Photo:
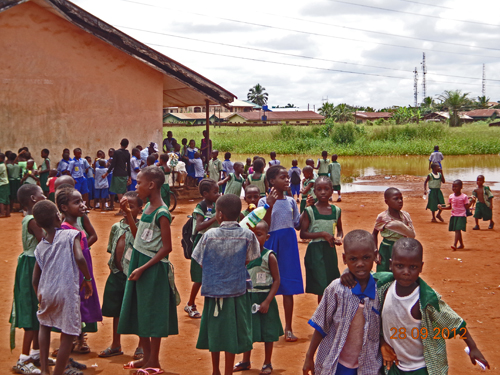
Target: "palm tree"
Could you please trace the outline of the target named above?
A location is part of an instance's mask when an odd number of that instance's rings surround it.
[[[468,93],[462,93],[461,90],[445,90],[438,98],[442,103],[450,112],[450,127],[454,127],[461,126],[461,123],[459,115],[459,110],[465,105],[469,102]]]
[[[488,108],[488,103],[490,102],[490,98],[489,98],[485,96],[478,96],[476,100],[478,108]]]
[[[344,103],[337,105],[334,109],[333,116],[334,120],[338,122],[346,122],[352,120],[354,116],[354,109],[350,106]]]
[[[256,84],[254,87],[250,88],[248,93],[247,95],[247,99],[256,104],[260,106],[266,105],[268,100],[268,93],[265,92],[266,89],[259,84]]]
[[[334,104],[332,103],[326,102],[318,109],[318,113],[326,118],[330,118],[333,116],[334,110]]]

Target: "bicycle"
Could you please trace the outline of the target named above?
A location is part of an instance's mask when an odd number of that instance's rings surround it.
[[[170,198],[169,211],[172,212],[174,211],[177,205],[177,197],[175,193],[171,190],[170,189],[169,195],[170,193]]]

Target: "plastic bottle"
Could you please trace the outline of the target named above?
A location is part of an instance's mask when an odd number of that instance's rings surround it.
[[[270,206],[266,204],[262,207],[259,207],[255,209],[249,214],[240,222],[240,226],[244,228],[248,228],[249,227],[253,228],[265,217],[266,213]]]
[[[204,221],[207,221],[211,219],[212,217],[212,208],[208,208],[207,211]]]

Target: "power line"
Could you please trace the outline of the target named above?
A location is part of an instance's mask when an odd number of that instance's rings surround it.
[[[450,18],[442,17],[411,12],[391,9],[362,4],[353,3],[345,1],[339,0],[330,0],[328,1],[335,2],[355,6],[387,11],[406,14],[443,20],[451,20],[451,21],[467,23],[478,25],[499,27],[500,25],[473,21],[462,20]]]
[[[398,0],[401,1],[409,3],[413,3],[415,4],[428,6],[440,8],[444,9],[448,9],[452,10],[454,8],[448,7],[437,5],[427,3],[423,3],[415,1],[407,0]]]
[[[200,13],[182,10],[145,3],[132,0],[118,0],[120,1],[142,5],[151,7],[171,10],[183,13],[193,14],[199,16],[218,19],[226,21],[267,28],[309,35],[320,36],[330,38],[364,43],[381,45],[421,51],[423,50],[449,54],[468,56],[483,57],[498,59],[498,56],[478,55],[474,55],[466,53],[455,52],[408,46],[386,43],[362,40],[351,38],[330,35],[285,28],[281,27],[262,24],[251,22],[232,19],[223,17],[208,15]],[[337,0],[329,0],[333,2]]]
[[[167,33],[159,32],[124,26],[118,25],[114,25],[115,27],[149,33],[172,37],[200,42],[230,47],[261,52],[269,53],[286,56],[295,57],[314,60],[352,65],[371,68],[382,69],[407,73],[412,72],[408,70],[395,68],[349,62],[307,56],[275,51],[244,46],[206,40]],[[428,74],[452,78],[473,79],[479,79],[476,77],[471,77],[433,73],[432,72]],[[491,81],[496,81],[500,82],[500,79],[488,79]]]
[[[179,47],[170,46],[153,43],[145,43],[151,46],[155,46],[168,48],[191,52],[198,53],[207,54],[217,56],[226,57],[250,61],[260,62],[278,65],[288,66],[312,69],[326,71],[359,75],[380,77],[387,78],[405,80],[411,79],[409,76],[409,78],[394,76],[385,75],[373,73],[359,72],[350,71],[337,69],[325,68],[288,63],[265,60],[260,59],[237,56],[197,50],[195,50]],[[477,86],[476,84],[444,81],[429,81],[427,82],[467,85]],[[494,86],[500,86],[499,84]]]

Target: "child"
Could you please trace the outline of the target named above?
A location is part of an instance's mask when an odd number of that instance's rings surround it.
[[[36,203],[45,199],[43,192],[39,186],[31,184],[27,184],[20,187],[18,191],[18,200],[22,208],[28,212],[22,221],[22,247],[23,251],[19,257],[15,275],[14,292],[14,301],[10,321],[13,327],[24,328],[24,336],[21,354],[15,368],[26,373],[35,373],[39,370],[34,366],[33,362],[39,360],[39,342],[38,338],[39,330],[39,322],[37,318],[38,302],[37,296],[32,284],[33,271],[36,263],[35,254],[35,248],[44,236],[43,230],[39,227],[34,219],[33,212],[33,208]],[[15,341],[10,345],[13,350],[13,344]]]
[[[10,193],[10,189],[8,172],[7,167],[5,163],[5,154],[0,153],[0,218],[5,217],[10,217],[10,198],[9,200]]]
[[[291,186],[291,195],[293,199],[296,195],[297,197],[297,203],[299,203],[300,192],[301,174],[301,169],[297,167],[298,163],[299,162],[295,159],[293,160],[292,161],[292,166],[293,167],[288,170]]]
[[[437,146],[434,146],[434,152],[431,153],[429,160],[429,169],[433,168],[432,167],[432,163],[437,163],[441,169],[442,167],[441,162],[444,158],[443,154],[439,151],[439,146],[435,145]]]
[[[340,277],[340,273],[338,267],[337,255],[335,245],[341,245],[343,234],[341,215],[341,209],[328,203],[333,191],[333,187],[330,179],[326,176],[320,176],[316,181],[314,185],[314,192],[318,200],[313,206],[308,206],[302,215],[300,235],[301,239],[307,239],[312,240],[308,245],[304,261],[306,273],[306,292],[318,295],[318,303],[320,302],[326,287],[335,279]],[[337,228],[337,237],[335,237],[335,228]]]
[[[242,211],[242,218],[240,215],[240,219],[244,218],[245,217],[257,207],[259,200],[261,197],[259,187],[255,185],[247,185],[245,189],[245,201],[248,205],[246,210]],[[253,205],[252,208],[249,206]]]
[[[80,298],[87,299],[91,297],[95,287],[92,283],[92,277],[81,249],[79,240],[80,233],[75,230],[58,230],[61,223],[59,213],[54,203],[47,201],[42,201],[33,206],[33,212],[36,223],[45,230],[46,234],[44,238],[37,246],[35,251],[36,263],[33,274],[33,287],[40,303],[37,315],[40,325],[39,331],[41,372],[44,375],[50,374],[48,357],[52,327],[61,331],[60,346],[53,374],[58,375],[75,370],[67,366],[74,339],[81,334],[82,321],[79,308]],[[83,280],[78,279],[83,275]]]
[[[228,375],[233,373],[235,354],[246,352],[252,349],[252,321],[250,305],[250,298],[246,290],[247,270],[245,266],[251,261],[258,258],[260,254],[258,240],[252,232],[239,226],[236,221],[241,211],[241,201],[239,197],[232,194],[228,194],[219,198],[216,210],[216,219],[220,223],[220,227],[204,233],[193,252],[192,258],[203,267],[202,288],[201,293],[205,298],[204,307],[196,349],[208,349],[212,354],[213,375],[220,375],[219,364],[221,350],[225,352],[225,359],[224,374]]]
[[[75,181],[75,189],[79,191],[85,203],[88,201],[88,187],[85,175],[87,171],[90,166],[86,159],[82,158],[82,150],[79,148],[75,148],[73,152],[74,156],[73,160],[70,162],[69,171],[71,175]]]
[[[222,180],[218,182],[218,185],[226,185],[224,192],[224,194],[233,194],[239,197],[241,196],[241,191],[244,181],[242,174],[244,170],[244,165],[240,162],[236,162],[234,165],[234,173],[230,173]]]
[[[494,223],[492,219],[493,201],[494,197],[489,187],[484,185],[485,178],[482,174],[477,177],[477,188],[472,192],[472,196],[475,203],[476,201],[474,216],[476,225],[472,230],[479,230],[479,219],[482,219],[484,221],[490,221],[489,229],[493,229]]]
[[[234,173],[233,163],[231,162],[230,157],[231,159],[231,154],[230,152],[226,152],[224,158],[225,156],[225,159],[223,163],[222,161],[223,169],[223,178],[226,178],[230,173]],[[225,191],[226,185],[224,184],[222,185],[221,186],[221,192],[224,193]]]
[[[276,165],[280,165],[280,161],[276,159],[276,152],[274,151],[270,153],[270,156],[271,160],[269,162],[269,167],[275,166]]]
[[[151,154],[153,155],[149,155],[146,160],[146,166],[155,166],[156,161],[156,157],[155,154]]]
[[[163,372],[159,360],[161,338],[178,334],[177,314],[176,310],[178,294],[173,281],[173,268],[168,258],[172,250],[170,224],[172,220],[170,214],[161,197],[161,187],[166,179],[163,172],[159,167],[151,166],[143,169],[137,176],[137,192],[140,199],[149,201],[144,208],[136,234],[129,266],[129,275],[125,289],[118,327],[118,334],[134,334],[140,337],[140,345],[143,349],[144,354],[142,359],[130,362],[123,367],[127,369],[136,368],[155,368],[158,374]]]
[[[193,226],[193,250],[205,232],[212,228],[216,228],[219,226],[215,214],[215,204],[219,197],[219,189],[217,184],[212,179],[203,179],[198,186],[200,194],[204,199],[195,207],[192,216],[194,221]],[[192,258],[190,271],[191,279],[193,283],[189,300],[183,310],[192,318],[201,318],[201,315],[198,311],[195,303],[196,297],[202,285],[202,269],[198,263]]]
[[[194,154],[194,158],[189,160],[190,165],[193,165],[194,169],[194,175],[195,185],[198,186],[199,182],[204,178],[205,174],[204,166],[203,165],[203,161],[200,156],[200,154],[197,150]]]
[[[55,169],[51,169],[49,173],[49,177],[47,181],[47,185],[49,189],[48,199],[52,202],[55,203],[55,184],[57,177],[57,170]]]
[[[248,177],[251,172],[249,172],[251,167],[252,167],[252,160],[251,158],[247,158],[246,161],[244,168],[244,173],[243,173],[245,180]]]
[[[188,162],[188,158],[189,160],[187,153],[187,147],[188,149],[187,143],[187,139],[185,138],[183,138],[181,142],[182,144],[181,157],[181,159],[187,166]]]
[[[129,264],[137,229],[136,225],[137,221],[137,216],[142,210],[143,203],[136,191],[125,193],[120,203],[124,216],[120,222],[113,224],[110,232],[107,251],[111,254],[108,264],[111,272],[106,282],[103,298],[102,312],[103,316],[109,317],[113,317],[113,337],[111,346],[99,353],[98,357],[109,357],[122,355],[120,335],[117,332],[119,319],[127,277],[129,273]],[[134,356],[138,356],[142,352],[142,348],[138,347]]]
[[[463,249],[464,247],[461,231],[466,231],[467,215],[467,211],[470,207],[471,203],[469,197],[461,192],[463,184],[461,180],[455,180],[452,185],[453,194],[449,195],[449,206],[439,204],[438,208],[442,210],[451,210],[451,216],[449,224],[449,231],[455,231],[455,237],[454,244],[451,246],[452,250]],[[461,245],[457,246],[458,242]]]
[[[305,166],[303,170],[304,178],[302,182],[303,186],[300,192],[302,196],[300,204],[300,213],[302,214],[306,208],[307,200],[309,194],[316,203],[316,197],[314,193],[314,189],[315,179],[313,175],[313,167],[309,166]]]
[[[100,202],[99,204],[101,212],[108,210],[105,205],[106,200],[109,196],[109,182],[107,178],[103,178],[107,171],[106,165],[106,161],[100,158],[96,163],[95,176],[94,207],[97,208],[98,201]],[[109,210],[113,210],[110,207]]]
[[[401,375],[448,374],[448,368],[445,338],[459,337],[464,340],[470,351],[469,357],[474,364],[477,360],[489,368],[489,365],[475,343],[466,322],[459,316],[441,299],[440,295],[424,282],[418,275],[422,272],[423,262],[423,252],[422,245],[417,240],[408,238],[401,238],[394,244],[391,265],[392,273],[386,273],[376,274],[378,294],[380,300],[383,338],[381,347],[384,364],[389,375]]]
[[[265,176],[264,170],[265,166],[265,162],[262,158],[258,158],[254,160],[253,167],[253,172],[247,179],[244,185],[256,185],[260,191],[261,197],[265,197],[267,192],[269,191],[269,187],[268,182]]]
[[[109,190],[109,188],[111,185],[113,175],[113,171],[109,172],[111,173],[107,173],[108,186],[109,207],[110,210],[114,210],[114,208],[115,194]],[[109,168],[112,162],[114,155],[115,149],[111,147],[108,151],[108,159],[106,162],[106,168],[110,169]]]
[[[58,177],[64,175],[70,175],[69,169],[70,163],[70,154],[68,149],[65,149],[62,154],[62,158],[57,165]]]
[[[319,170],[318,171],[318,175],[321,176],[329,176],[329,167],[330,161],[331,160],[327,159],[328,154],[327,151],[322,151],[322,159],[318,159],[317,165],[315,169]]]
[[[161,196],[163,201],[167,207],[167,209],[170,205],[170,192],[169,181],[171,170],[169,166],[167,165],[169,158],[168,154],[165,154],[165,153],[160,155],[160,161],[159,166],[163,172],[164,174],[164,182],[161,188]]]
[[[444,198],[441,189],[441,183],[445,183],[445,179],[441,168],[438,163],[432,163],[432,172],[428,174],[428,175],[424,183],[424,195],[427,195],[427,184],[429,184],[429,188],[428,203],[426,209],[430,209],[432,213],[432,222],[437,222],[436,218],[443,223],[444,221],[441,215],[442,209],[441,211],[438,207],[439,204],[445,204]],[[435,211],[439,211],[437,215],[435,215]]]
[[[191,162],[195,159],[195,153],[199,151],[198,150],[195,146],[195,139],[194,141],[193,139],[189,141],[189,147],[187,147],[187,154],[188,162],[187,166],[188,178],[188,186],[195,186],[196,175],[195,164],[198,164],[198,162],[195,163]],[[201,165],[202,163],[202,169],[203,167],[203,163],[200,158]]]
[[[75,189],[71,187],[60,187],[56,190],[56,201],[58,209],[64,216],[64,221],[61,225],[61,229],[67,229],[78,230],[80,233],[80,242],[82,253],[85,258],[91,277],[92,289],[94,292],[91,297],[86,298],[83,292],[80,293],[81,300],[80,309],[82,322],[86,323],[85,332],[97,332],[97,322],[102,321],[102,315],[96,286],[93,271],[92,259],[89,247],[94,243],[97,238],[88,218],[85,213],[86,207],[81,194]],[[86,341],[86,335],[82,332],[79,337],[75,348],[75,352],[80,353],[89,353],[91,350]],[[88,228],[83,228],[86,220],[92,230],[92,238],[83,230]],[[80,282],[82,282],[84,275],[80,273]],[[83,218],[83,225],[81,221]]]
[[[140,155],[140,150],[137,148],[133,148],[132,151],[132,156],[130,161],[131,177],[131,183],[132,184],[128,185],[128,191],[136,191],[137,176],[141,168],[142,161]]]
[[[222,163],[218,158],[219,151],[217,150],[213,150],[212,153],[212,158],[209,160],[207,170],[208,174],[208,178],[216,182],[216,183],[220,181],[221,175],[222,170],[223,172],[223,167]]]
[[[271,358],[274,344],[284,334],[279,314],[278,307],[275,296],[280,284],[280,279],[277,261],[275,253],[271,250],[265,248],[264,243],[268,240],[269,236],[268,231],[269,227],[265,221],[260,221],[255,227],[254,233],[259,243],[261,253],[259,258],[248,263],[247,268],[251,277],[253,288],[247,291],[250,297],[251,305],[259,305],[258,311],[252,314],[252,342],[265,342],[265,357],[263,366],[260,374],[267,375],[271,374],[273,369],[271,362]],[[235,365],[233,371],[241,371],[251,369],[251,350],[244,353],[243,360]]]
[[[337,202],[341,202],[341,166],[337,161],[338,156],[334,153],[332,156],[332,162],[329,164],[328,169],[329,174],[333,185],[333,190],[338,192],[338,197]]]
[[[385,202],[389,208],[378,215],[375,224],[374,229],[372,234],[377,245],[378,239],[378,233],[380,232],[382,239],[379,250],[380,259],[380,264],[377,264],[376,272],[384,272],[389,271],[390,260],[392,253],[392,248],[395,241],[403,237],[414,238],[416,235],[409,213],[402,211],[403,205],[403,197],[400,191],[396,188],[388,188],[384,194]]]
[[[33,159],[29,159],[26,164],[26,169],[23,177],[20,181],[21,185],[26,184],[34,184],[39,185],[40,181],[38,175],[38,171],[35,170],[34,165],[34,161]]]
[[[94,167],[93,169],[92,165],[92,161],[90,156],[86,156],[85,159],[90,167],[87,170],[86,176],[88,191],[89,191],[88,196],[87,202],[86,202],[88,209],[92,209],[91,202],[94,200],[95,188]]]
[[[382,363],[379,351],[380,324],[379,301],[377,297],[377,289],[375,280],[370,274],[376,254],[376,246],[372,236],[365,230],[354,230],[345,235],[343,259],[349,270],[357,280],[356,286],[351,289],[341,284],[340,279],[336,279],[325,289],[323,298],[309,322],[311,326],[315,329],[306,356],[303,368],[303,375],[311,373],[318,375],[334,374],[339,375],[350,374],[378,374]],[[314,355],[319,346],[318,354],[314,363]]]
[[[270,206],[266,213],[265,220],[270,227],[270,239],[265,243],[265,247],[276,252],[278,263],[281,282],[277,294],[283,296],[283,301],[285,313],[285,340],[288,342],[294,342],[298,340],[293,334],[292,328],[293,306],[293,295],[304,293],[297,239],[295,229],[300,229],[300,214],[295,200],[291,197],[283,195],[289,186],[289,179],[287,171],[283,166],[275,166],[268,169],[266,173],[266,177],[272,187],[270,195],[260,199],[258,206],[263,206],[267,203]]]
[[[317,173],[316,172],[315,170],[314,172],[314,160],[312,159],[306,159],[306,166],[311,166],[309,167],[313,168],[313,176],[314,180],[319,177]]]
[[[46,196],[47,197],[48,197],[49,191],[47,183],[48,178],[50,169],[50,159],[48,158],[49,154],[49,150],[44,148],[41,152],[41,156],[43,159],[42,163],[40,167],[39,175],[40,181],[40,185]]]
[[[13,204],[16,200],[17,203],[17,192],[20,186],[21,173],[21,169],[15,160],[16,160],[16,154],[12,153],[9,157],[9,162],[6,166],[8,171],[10,191],[10,205],[11,213],[13,208]]]

